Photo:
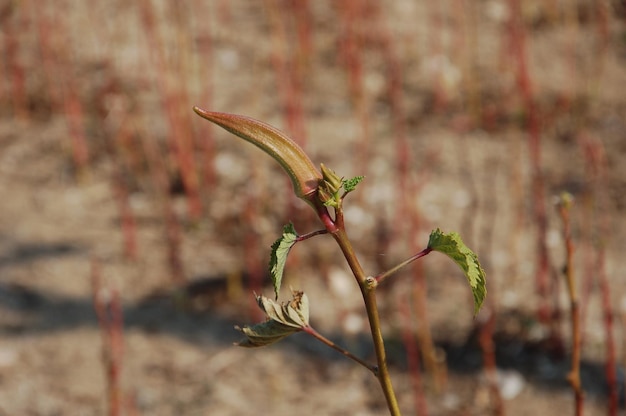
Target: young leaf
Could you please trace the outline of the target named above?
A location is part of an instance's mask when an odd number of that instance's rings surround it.
[[[292,301],[285,304],[281,304],[264,296],[257,296],[257,302],[260,308],[264,311],[268,318],[268,321],[251,326],[246,326],[242,328],[235,327],[245,334],[246,338],[235,345],[246,347],[260,347],[270,345],[277,342],[290,335],[301,330],[309,325],[309,305],[307,295],[300,291],[292,291]]]
[[[280,287],[282,282],[283,273],[289,251],[296,242],[298,236],[292,223],[290,223],[284,226],[282,236],[273,243],[271,247],[271,252],[269,268],[274,288],[276,299],[278,299]]]
[[[441,252],[451,258],[463,271],[471,287],[474,299],[474,314],[478,313],[486,295],[486,282],[485,273],[481,266],[475,253],[465,245],[458,234],[454,232],[446,234],[439,229],[435,229],[430,235],[428,246],[432,250]]]
[[[356,187],[364,178],[364,176],[356,176],[356,177],[346,180],[343,181],[343,187],[345,192],[348,193],[353,191]]]

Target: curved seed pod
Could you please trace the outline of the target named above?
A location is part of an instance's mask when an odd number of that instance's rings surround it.
[[[317,189],[322,176],[315,166],[300,146],[299,146],[285,134],[277,129],[267,124],[249,117],[225,113],[206,111],[194,106],[194,111],[202,117],[218,125],[226,130],[255,145],[278,161],[289,176],[292,182],[296,196],[312,204]]]

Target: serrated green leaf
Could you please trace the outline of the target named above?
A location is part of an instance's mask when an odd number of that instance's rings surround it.
[[[480,309],[486,295],[486,280],[485,273],[481,266],[475,253],[464,244],[458,233],[454,232],[446,234],[439,229],[435,229],[430,235],[428,246],[431,249],[445,254],[453,260],[463,271],[470,285],[473,294],[474,302],[474,314],[476,315]]]
[[[355,189],[358,184],[364,179],[364,176],[357,176],[350,179],[346,180],[343,181],[343,188],[346,193],[351,192]]]
[[[290,223],[284,226],[282,236],[273,243],[271,247],[271,254],[270,258],[269,269],[276,297],[278,299],[280,289],[284,270],[288,254],[293,245],[296,243],[298,236],[292,223]]]

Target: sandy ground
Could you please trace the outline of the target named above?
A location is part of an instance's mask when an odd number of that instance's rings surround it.
[[[250,322],[251,292],[230,298],[221,286],[182,301],[167,269],[162,210],[146,176],[135,178],[130,201],[138,226],[139,259],[132,261],[124,258],[119,214],[111,178],[116,165],[101,147],[110,138],[93,126],[92,157],[88,173],[77,179],[72,168],[67,127],[63,116],[52,111],[25,121],[9,116],[0,120],[0,415],[99,415],[107,412],[103,341],[92,303],[92,259],[98,258],[104,286],[120,290],[124,313],[123,367],[121,375],[125,415],[262,415],[267,414],[386,415],[385,403],[375,379],[366,371],[302,335],[266,349],[250,350],[232,346],[240,334],[232,327]],[[370,100],[372,138],[367,166],[358,166],[359,123],[351,108],[345,72],[336,58],[339,33],[331,4],[312,2],[314,42],[305,85],[307,147],[316,163],[324,162],[346,177],[366,172],[367,178],[347,208],[348,227],[367,270],[376,274],[378,265],[410,256],[409,237],[426,243],[429,229],[458,230],[478,253],[487,270],[490,294],[497,301],[501,384],[507,416],[572,414],[573,396],[564,381],[568,356],[553,361],[544,349],[527,347],[546,333],[531,317],[536,307],[534,287],[535,250],[527,137],[519,123],[504,121],[492,130],[476,128],[459,133],[459,94],[450,89],[451,109],[433,113],[426,30],[429,9],[403,0],[385,8],[402,60],[413,176],[423,185],[410,199],[422,215],[423,233],[406,237],[401,224],[387,252],[376,251],[376,227],[404,223],[395,216],[394,148],[390,109],[384,90],[386,75],[383,57],[373,49],[365,52],[367,93]],[[254,230],[262,263],[287,217],[284,177],[270,158],[215,129],[217,182],[204,197],[205,215],[198,222],[187,221],[185,199],[177,193],[173,205],[183,224],[182,258],[187,281],[218,281],[242,271],[251,252],[242,249],[250,229]],[[192,21],[193,31],[209,15],[215,62],[211,65],[212,109],[255,116],[278,126],[283,126],[273,75],[267,16],[261,7],[245,2],[231,2],[227,21],[218,19],[220,2],[211,2]],[[488,415],[492,405],[472,333],[471,294],[458,271],[442,257],[430,256],[424,261],[428,287],[428,318],[434,337],[450,360],[444,388],[438,390],[430,375],[422,378],[430,415]],[[611,282],[618,358],[622,355],[620,308],[626,298],[625,268],[619,259],[626,242],[626,135],[626,63],[623,22],[611,14],[612,42],[604,58],[603,77],[584,111],[586,131],[603,142],[607,157],[607,216],[610,223],[605,268]],[[119,81],[127,89],[112,98],[131,101],[138,117],[151,120],[138,129],[160,141],[166,136],[154,86],[134,69],[150,67],[133,7],[112,4],[97,11],[113,19],[82,38],[77,34],[90,22],[80,1],[65,20],[73,37],[82,95],[96,99],[103,78]],[[358,295],[342,260],[336,256],[329,241],[321,238],[293,250],[298,259],[288,266],[286,284],[305,290],[311,300],[312,323],[322,332],[365,357],[372,358]],[[555,121],[544,128],[542,162],[548,211],[548,247],[557,279],[564,260],[561,224],[552,205],[562,190],[573,192],[578,209],[573,212],[574,236],[580,239],[589,220],[584,203],[598,184],[592,181],[577,141],[573,109],[560,115],[556,109]],[[380,296],[395,385],[403,414],[415,414],[415,396],[401,341],[402,316],[397,305],[410,288],[410,275],[404,275]],[[587,317],[583,381],[587,390],[586,415],[605,414],[603,363],[605,353],[600,294],[593,289]],[[556,99],[564,58],[549,66],[551,54],[562,58],[569,28],[557,24],[532,31],[531,68],[541,104]],[[498,1],[481,5],[480,54],[490,58],[479,65],[486,97],[511,80],[506,71],[496,78],[487,71],[497,59]],[[583,57],[593,52],[593,28],[581,23],[579,35],[581,52],[580,85],[594,66]],[[256,200],[257,223],[248,224],[243,209],[250,195],[270,196]],[[576,261],[581,275],[592,247],[578,240]],[[210,134],[206,123],[190,115],[189,121],[200,136]],[[203,106],[203,94],[192,89],[199,78],[189,77],[193,103]],[[89,69],[102,60],[111,64],[96,76]],[[567,298],[562,284],[559,305],[567,312]],[[564,320],[561,326],[566,343],[570,332]],[[96,39],[109,42],[92,48]],[[586,96],[572,86],[576,98]]]

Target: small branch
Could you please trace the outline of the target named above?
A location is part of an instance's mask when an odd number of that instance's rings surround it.
[[[356,362],[371,371],[374,375],[378,375],[378,368],[366,362],[358,357],[354,355],[349,351],[336,344],[319,333],[311,326],[303,327],[303,332],[307,333],[326,345],[342,354],[348,358]]]
[[[296,242],[300,242],[306,240],[315,236],[324,234],[328,234],[328,231],[325,229],[321,229],[323,230],[319,230],[311,232],[306,234],[300,235],[296,238]]]
[[[572,348],[571,369],[567,377],[567,379],[573,390],[575,398],[575,415],[582,415],[584,398],[581,383],[580,372],[581,339],[580,316],[578,298],[574,276],[574,266],[573,262],[574,246],[572,241],[570,221],[571,195],[565,193],[562,197],[558,207],[560,216],[563,223],[563,234],[565,242],[566,254],[566,272],[565,276],[568,288],[568,292],[570,300],[570,305],[572,332]]]
[[[379,285],[381,283],[385,280],[390,276],[395,273],[402,268],[406,266],[416,260],[430,253],[432,249],[428,247],[423,250],[387,271],[376,276],[375,279]]]
[[[122,363],[124,344],[124,328],[122,307],[119,292],[114,289],[110,289],[102,286],[100,265],[99,261],[94,257],[91,262],[91,275],[93,299],[93,304],[102,336],[102,358],[105,369],[107,386],[108,404],[108,416],[121,416],[122,395],[121,386]]]

